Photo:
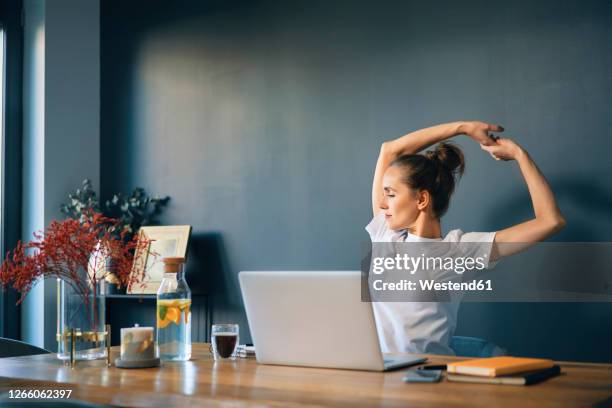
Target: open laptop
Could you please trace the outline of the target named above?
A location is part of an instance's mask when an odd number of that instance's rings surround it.
[[[421,363],[427,360],[416,356],[386,357],[381,351],[371,303],[361,301],[361,275],[359,271],[298,271],[250,272],[239,272],[239,280],[258,363],[380,371],[395,369]]]

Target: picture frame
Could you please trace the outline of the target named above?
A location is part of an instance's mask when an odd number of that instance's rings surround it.
[[[145,239],[150,242],[146,245],[146,250],[140,250],[135,255],[131,273],[131,277],[136,276],[143,276],[143,279],[137,283],[130,284],[127,289],[127,294],[156,294],[163,278],[164,270],[163,257],[182,257],[186,258],[189,239],[192,227],[189,225],[177,225],[175,226],[148,226],[140,228],[138,234],[139,240]]]

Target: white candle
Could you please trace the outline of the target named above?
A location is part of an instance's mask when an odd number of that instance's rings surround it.
[[[156,357],[153,333],[153,327],[140,327],[136,326],[134,327],[121,329],[121,360],[127,361],[142,360],[148,360],[153,359]]]

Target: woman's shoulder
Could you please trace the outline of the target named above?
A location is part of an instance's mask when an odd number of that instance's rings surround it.
[[[450,242],[459,242],[464,234],[464,232],[460,229],[452,229],[447,233],[443,239],[443,241]]]
[[[375,214],[370,222],[365,228],[369,234],[372,242],[391,242],[398,241],[402,235],[403,231],[399,231],[390,229],[389,227],[383,211],[380,211],[376,214]]]
[[[492,252],[494,245],[495,236],[496,232],[465,232],[460,229],[455,229],[448,232],[444,239],[444,241],[451,243],[457,243],[454,245],[449,245],[456,251],[461,252],[464,256],[479,257],[485,258],[485,268],[492,268],[497,264],[498,260],[492,261]]]
[[[465,232],[460,229],[453,229],[447,233],[443,241],[450,242],[489,242],[493,240],[496,232]]]

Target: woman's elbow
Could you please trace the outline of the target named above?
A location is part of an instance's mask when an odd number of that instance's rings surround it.
[[[392,150],[392,142],[388,141],[381,143],[380,154],[380,155],[386,157],[391,156]]]
[[[563,215],[559,213],[555,216],[551,218],[546,220],[546,224],[547,228],[550,232],[550,235],[556,234],[566,226],[566,220],[563,216]]]
[[[561,215],[559,215],[559,217],[557,221],[557,225],[559,229],[559,230],[564,228],[566,226],[567,222],[565,218]]]
[[[410,154],[415,150],[410,146],[400,146],[394,141],[386,141],[381,144],[380,152],[380,156],[388,160],[393,160],[402,155],[403,154]]]

